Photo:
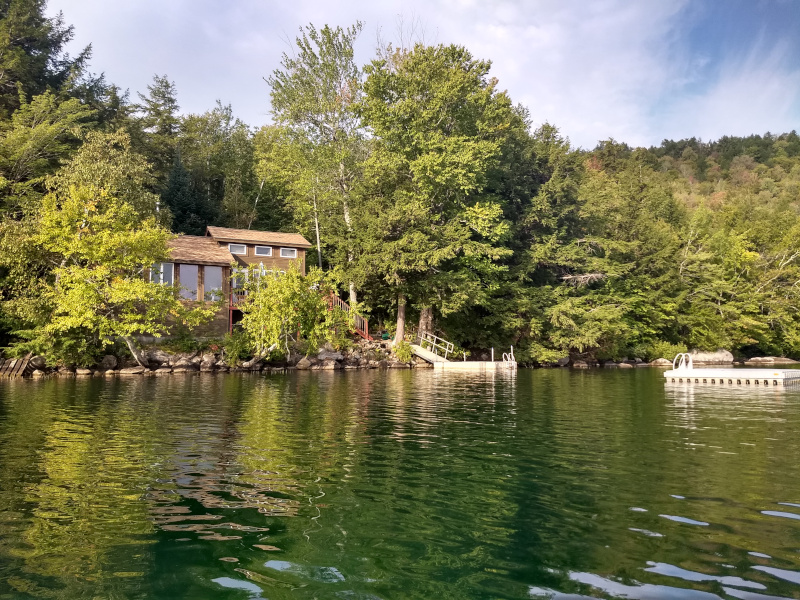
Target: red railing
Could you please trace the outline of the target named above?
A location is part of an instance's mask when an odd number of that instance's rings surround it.
[[[363,338],[369,341],[373,340],[369,333],[369,326],[368,319],[360,315],[353,313],[353,320],[356,332]],[[349,314],[351,313],[351,306],[338,296],[332,293],[329,298],[329,305],[331,309],[338,307],[345,312]]]
[[[246,296],[246,290],[232,290],[230,297],[230,302],[231,308],[243,303]]]

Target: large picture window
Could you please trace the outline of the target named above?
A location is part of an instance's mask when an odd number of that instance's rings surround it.
[[[223,282],[223,271],[222,267],[214,266],[204,266],[204,281],[205,299],[211,301],[217,301],[222,298]]]
[[[280,254],[281,258],[297,258],[297,248],[280,248]]]
[[[174,263],[155,263],[150,270],[150,282],[168,285],[172,285],[174,281]]]
[[[189,300],[197,300],[198,290],[198,281],[199,269],[197,265],[187,264],[179,264],[180,294],[182,299]]]

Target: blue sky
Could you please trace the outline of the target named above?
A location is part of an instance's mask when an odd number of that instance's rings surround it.
[[[800,0],[353,0],[349,2],[238,0],[137,0],[131,3],[102,0],[49,0],[48,13],[63,11],[66,22],[75,25],[74,48],[93,43],[92,69],[133,94],[144,90],[155,74],[167,74],[176,84],[183,113],[209,110],[217,99],[233,105],[235,114],[254,127],[269,123],[269,90],[263,79],[273,71],[302,24],[349,26],[357,19],[366,23],[356,51],[363,62],[372,58],[378,41],[393,42],[412,31],[427,43],[461,43],[476,56],[493,60],[493,73],[515,101],[528,106],[535,123],[551,122],[576,145],[591,149],[598,140],[612,138],[635,145],[658,144],[664,138],[700,137],[707,140],[729,135],[800,130]]]

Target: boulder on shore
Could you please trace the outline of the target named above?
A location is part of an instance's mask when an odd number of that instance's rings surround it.
[[[573,368],[583,369],[587,369],[589,368],[589,364],[588,363],[584,361],[579,360],[573,362],[572,365]]]
[[[617,366],[620,368],[634,368],[634,365],[628,362],[622,362]]]
[[[310,369],[313,363],[312,362],[308,357],[304,357],[296,364],[296,368],[299,370],[306,370]]]
[[[732,353],[726,350],[722,349],[712,352],[706,352],[695,349],[690,351],[690,355],[694,364],[733,364],[734,360]]]
[[[672,360],[671,360],[664,358],[659,358],[654,360],[649,363],[652,366],[671,367],[673,364]]]
[[[134,367],[130,367],[119,370],[119,375],[139,375],[144,374],[145,368],[141,366]]]
[[[745,365],[753,366],[764,365],[768,366],[775,365],[798,364],[798,361],[783,357],[766,356],[768,357],[754,357],[745,361]]]
[[[112,355],[105,355],[101,361],[100,366],[102,370],[112,370],[116,368],[118,364],[118,361],[116,357]]]

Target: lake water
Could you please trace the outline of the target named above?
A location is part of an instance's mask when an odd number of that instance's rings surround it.
[[[307,372],[284,375],[214,375],[150,378],[26,381],[0,381],[0,598],[407,599],[625,597],[638,600],[686,600],[800,598],[800,390],[666,386],[659,370],[610,371],[522,370],[514,376],[444,375],[430,371]]]

